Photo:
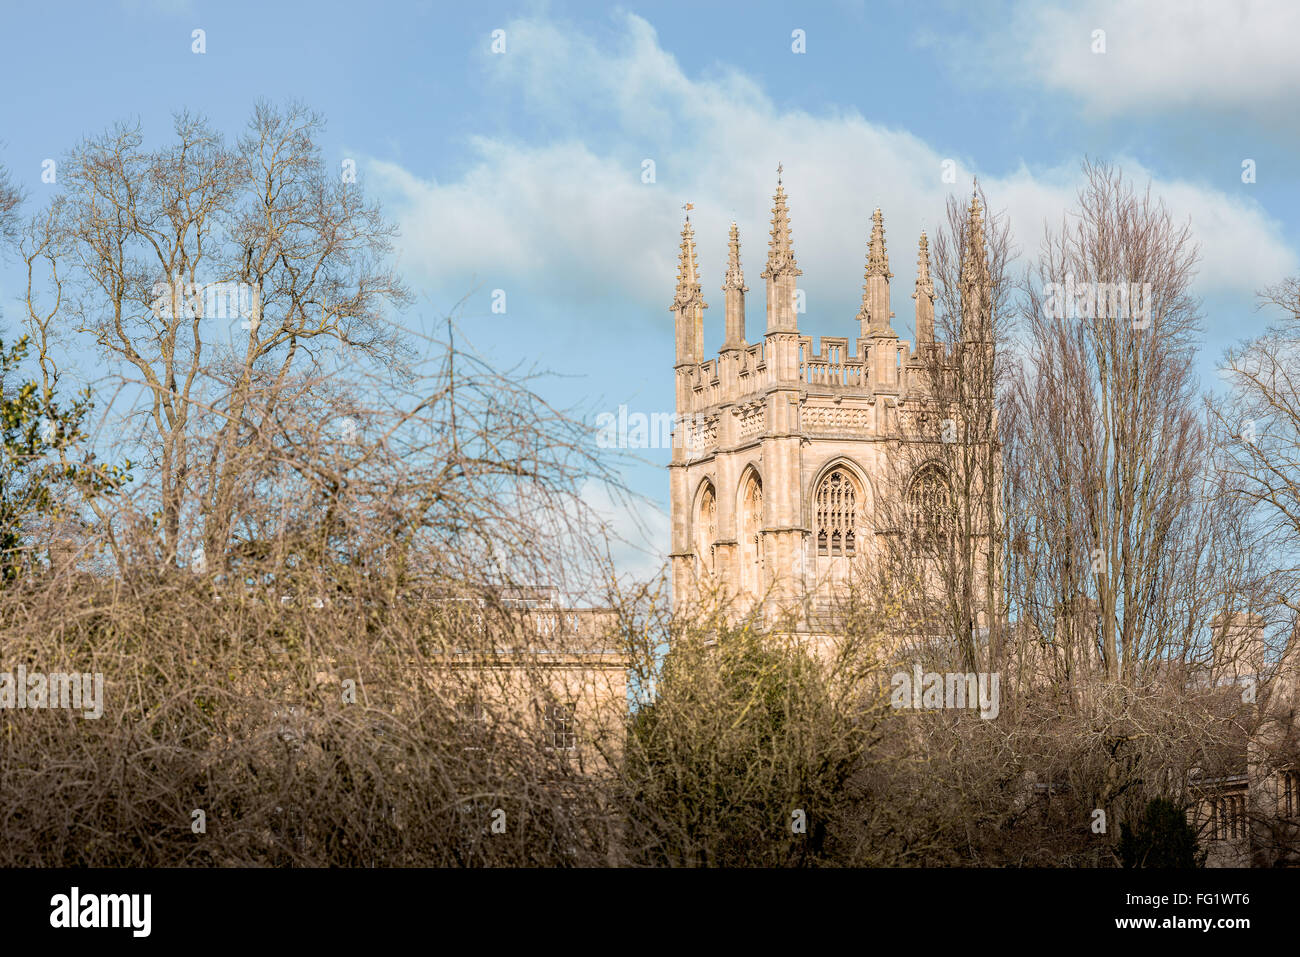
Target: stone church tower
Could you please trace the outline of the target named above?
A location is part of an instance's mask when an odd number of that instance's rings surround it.
[[[781,608],[827,606],[855,569],[869,567],[898,525],[896,502],[941,522],[951,501],[942,454],[929,455],[942,439],[927,396],[930,371],[961,353],[935,341],[935,306],[927,237],[920,234],[915,285],[916,350],[892,329],[890,270],[881,211],[874,211],[856,337],[823,336],[817,350],[796,324],[801,296],[786,192],[777,180],[765,268],[766,330],[758,343],[745,340],[745,286],[737,225],[730,225],[728,264],[723,282],[725,337],[718,357],[705,359],[702,346],[704,302],[696,259],[694,230],[688,215],[682,231],[676,293],[672,306],[676,336],[676,426],[670,467],[673,595],[678,610],[715,595],[725,600],[733,618],[768,615]],[[964,255],[962,338],[984,339],[987,270],[978,202],[971,205],[971,241]],[[907,467],[898,468],[905,449]]]

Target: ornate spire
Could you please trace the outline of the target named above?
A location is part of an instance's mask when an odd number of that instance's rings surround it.
[[[927,234],[923,228],[920,234],[917,265],[918,269],[916,284],[916,292],[926,292],[932,296],[934,292],[933,282],[930,276],[929,269],[930,264]]]
[[[987,273],[982,212],[976,183],[969,209],[967,241],[963,259],[962,272],[963,283],[974,283],[986,277]]]
[[[797,333],[798,292],[796,286],[796,277],[802,274],[798,267],[793,251],[789,213],[786,206],[786,196],[779,177],[783,169],[778,166],[778,183],[774,197],[767,264],[761,275],[766,281],[767,307],[767,334]]]
[[[889,321],[892,316],[889,301],[889,280],[893,275],[890,271],[884,236],[883,215],[878,206],[871,217],[873,222],[864,277],[864,286],[862,303],[858,316],[863,338],[872,335],[894,335]]]
[[[869,277],[874,276],[883,276],[887,279],[893,277],[889,270],[889,264],[885,246],[882,211],[878,206],[873,214],[873,224],[869,248],[868,261],[865,275]]]
[[[768,260],[762,278],[780,278],[786,276],[797,276],[802,274],[793,253],[791,228],[784,189],[779,180],[774,197],[771,225]]]
[[[928,240],[926,233],[922,230],[919,241],[916,285],[913,297],[916,301],[915,324],[916,343],[918,347],[934,341],[934,311],[933,307],[934,287],[929,270],[930,263],[929,259]]]
[[[743,349],[746,345],[744,332],[745,318],[744,293],[749,289],[745,285],[740,260],[740,245],[737,223],[731,222],[728,249],[728,263],[723,286],[725,297],[725,337],[722,351]]]
[[[675,314],[675,331],[677,366],[696,365],[702,361],[703,326],[703,311],[707,306],[703,299],[699,279],[693,229],[688,215],[683,226],[680,249],[677,286],[671,309]]]
[[[986,342],[989,337],[990,281],[989,266],[986,253],[982,210],[976,182],[969,210],[966,241],[961,273],[962,326],[961,339],[972,342]]]
[[[740,246],[737,223],[733,221],[730,226],[728,264],[723,287],[724,291],[737,290],[743,293],[749,290],[744,284],[744,279],[740,261]]]
[[[670,310],[674,311],[693,306],[707,309],[707,304],[703,301],[701,285],[699,280],[693,229],[688,214],[683,227],[681,237],[676,293]]]

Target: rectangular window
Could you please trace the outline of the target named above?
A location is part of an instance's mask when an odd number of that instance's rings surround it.
[[[1300,817],[1300,770],[1283,771],[1280,776],[1280,786],[1281,792],[1280,809],[1284,817],[1289,818]]]
[[[1211,801],[1211,832],[1214,839],[1223,841],[1244,839],[1247,835],[1246,818],[1246,797],[1242,794],[1224,796]]]
[[[476,698],[466,698],[459,703],[459,730],[462,738],[464,750],[482,750],[487,736],[487,719],[486,712],[481,701]]]
[[[544,714],[544,734],[546,745],[549,749],[569,751],[576,750],[576,741],[575,718],[576,706],[571,703],[549,703]]]

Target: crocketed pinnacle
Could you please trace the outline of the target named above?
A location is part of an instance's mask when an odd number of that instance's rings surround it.
[[[991,292],[990,271],[986,253],[981,206],[976,188],[969,210],[967,242],[963,258],[961,278],[961,295],[962,307],[961,340],[972,343],[989,343],[991,316],[989,299]]]
[[[890,325],[891,312],[889,306],[889,279],[893,276],[890,271],[884,235],[882,211],[877,207],[872,216],[872,227],[864,276],[864,283],[861,307],[857,317],[861,326],[863,335],[870,333],[883,334],[892,332]]]
[[[969,209],[968,236],[963,258],[962,273],[962,282],[972,284],[980,282],[987,278],[988,266],[986,259],[981,205],[976,191],[973,195]]]
[[[723,286],[723,290],[737,290],[744,293],[749,290],[745,283],[740,261],[740,244],[737,224],[733,221],[730,226],[730,231],[728,249],[728,263]]]
[[[762,278],[777,278],[789,275],[797,276],[802,274],[798,267],[793,251],[791,229],[789,214],[786,204],[786,195],[782,186],[779,182],[774,197],[769,246],[769,253],[765,269],[761,275]]]
[[[873,214],[873,224],[870,241],[865,277],[882,276],[888,279],[893,276],[890,272],[884,237],[883,219],[881,210],[878,206]]]
[[[928,238],[924,230],[921,231],[919,242],[917,266],[916,293],[912,296],[916,299],[919,294],[923,293],[933,296],[934,292],[933,282],[930,275],[930,263],[928,245]]]
[[[913,297],[916,301],[915,312],[915,335],[918,349],[934,341],[934,287],[929,270],[930,264],[929,260],[928,237],[923,229],[919,241],[916,285]]]
[[[688,216],[682,230],[680,248],[677,286],[675,296],[670,311],[695,306],[707,309],[707,304],[703,301],[701,286],[698,275],[693,227]]]

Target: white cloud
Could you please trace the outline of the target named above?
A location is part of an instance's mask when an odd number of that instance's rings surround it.
[[[446,183],[422,180],[393,163],[377,162],[370,167],[383,190],[394,195],[401,218],[401,265],[441,278],[491,282],[496,277],[526,277],[550,280],[555,290],[585,295],[602,286],[634,296],[656,295],[667,309],[673,290],[662,286],[662,275],[671,268],[673,247],[649,238],[674,234],[674,216],[663,191],[644,186],[611,158],[597,156],[579,142],[527,147],[480,138],[473,141],[478,163],[461,179]],[[649,277],[661,278],[656,289]]]
[[[1114,159],[1139,189],[1150,179],[1153,196],[1163,200],[1176,223],[1189,222],[1193,238],[1200,246],[1198,288],[1200,292],[1225,291],[1252,294],[1296,271],[1299,261],[1295,251],[1288,247],[1281,223],[1267,214],[1256,202],[1184,180],[1160,178],[1133,158],[1118,157]],[[990,200],[1008,209],[1023,254],[1035,255],[1043,234],[1044,222],[1058,229],[1064,212],[1073,207],[1080,183],[1078,165],[1072,164],[1032,174],[1024,167],[1005,177],[985,181]]]
[[[1088,108],[1100,113],[1153,113],[1171,108],[1264,107],[1285,102],[1289,107],[1300,93],[1300,59],[1295,50],[1300,31],[1300,6],[1292,0],[1243,0],[1227,3],[1216,0],[1093,0],[1059,9],[1036,0],[1019,5],[1010,34],[990,42],[1023,50],[1024,62],[1035,82],[1078,96]],[[1105,30],[1106,52],[1092,53],[1093,30]]]
[[[811,113],[777,107],[753,81],[733,71],[688,77],[645,20],[627,14],[618,42],[601,42],[541,20],[520,20],[508,25],[509,54],[492,58],[492,82],[519,99],[554,137],[546,143],[483,137],[473,140],[474,160],[462,176],[444,181],[420,178],[393,163],[373,162],[371,170],[402,223],[402,267],[461,292],[474,279],[493,287],[496,275],[538,283],[543,291],[577,303],[602,297],[667,309],[673,287],[682,202],[692,201],[710,325],[721,326],[721,285],[728,221],[738,220],[751,302],[761,304],[771,194],[777,162],[784,162],[797,251],[816,331],[849,335],[860,287],[871,209],[883,207],[894,279],[894,309],[908,326],[917,235],[922,225],[937,228],[948,192],[969,190],[971,162],[957,155],[958,184],[940,182],[943,154],[910,133],[871,122],[852,110]],[[1298,258],[1283,242],[1281,226],[1253,201],[1197,184],[1153,177],[1153,188],[1179,217],[1188,216],[1202,249],[1200,288],[1251,292],[1294,271]],[[1045,217],[1056,223],[1075,198],[1080,173],[1074,162],[1059,168],[980,177],[994,206],[1007,209],[1020,246],[1027,254],[1036,250]],[[656,161],[656,183],[641,183],[642,160]],[[1150,173],[1133,161],[1120,162],[1141,183]],[[1111,33],[1110,50],[1119,54],[1120,38]]]

